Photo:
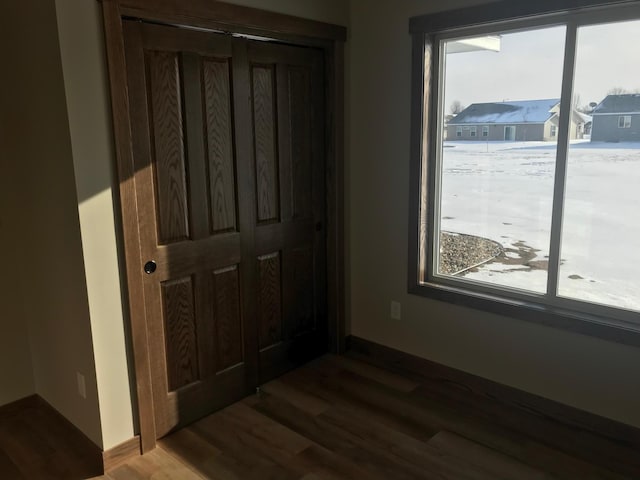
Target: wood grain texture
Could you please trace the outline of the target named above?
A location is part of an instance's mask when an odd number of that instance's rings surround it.
[[[156,272],[144,277],[145,320],[149,333],[149,358],[153,367],[152,384],[156,436],[160,437],[238,399],[246,393],[248,377],[243,362],[218,372],[218,344],[215,317],[215,292],[213,272],[243,262],[241,250],[245,235],[233,230],[213,234],[210,204],[207,119],[203,67],[203,60],[220,59],[228,63],[234,44],[239,42],[227,36],[128,21],[141,31],[141,45],[130,45],[129,78],[129,97],[132,107],[133,154],[137,161],[136,176],[137,204],[140,210],[138,228],[141,235],[141,249],[144,259],[153,259],[157,265]],[[156,188],[157,181],[145,165],[145,159],[153,158],[153,125],[147,118],[152,96],[144,66],[138,63],[144,52],[175,52],[179,62],[182,99],[184,156],[187,177],[190,230],[190,240],[165,244],[157,238],[159,216],[156,211],[162,203],[159,197],[171,194]],[[169,325],[179,326],[169,331],[164,320],[167,310],[161,283],[191,277],[192,300],[186,311],[174,313],[177,320]],[[229,347],[239,351],[247,350],[244,345]],[[227,96],[238,87],[227,85]],[[240,92],[248,97],[250,89],[246,88]],[[228,83],[233,80],[227,67]]]
[[[502,428],[468,404],[451,400],[444,394],[454,392],[459,388],[434,379],[416,379],[414,374],[388,370],[351,358],[331,356],[316,360],[264,386],[259,394],[251,396],[162,439],[153,455],[134,460],[102,479],[132,478],[282,479],[403,480],[424,479],[455,480],[628,480],[638,478],[637,471],[628,468],[636,462],[637,453],[622,442],[616,445],[618,461],[606,466],[608,445],[600,454],[588,455],[584,452],[574,455],[531,437],[526,430]],[[607,437],[590,437],[589,441],[595,450],[606,445]],[[579,440],[585,432],[564,425],[561,430]],[[520,414],[526,425],[528,416],[536,415],[522,410]],[[421,391],[430,391],[432,395],[427,402]],[[498,399],[494,399],[496,409],[504,408]]]
[[[206,137],[208,162],[210,206],[212,233],[217,233],[236,230],[236,196],[235,181],[236,177],[232,130],[233,126],[231,101],[229,60],[208,58],[203,60],[202,69],[202,80],[206,117]]]
[[[273,12],[222,2],[213,2],[206,0],[190,0],[187,9],[183,0],[118,0],[124,12],[138,18],[161,20],[184,25],[200,26],[219,30],[245,33],[262,34],[268,33],[272,36],[294,42],[300,42],[312,40],[346,40],[346,27]]]
[[[181,462],[171,456],[166,454],[163,450],[158,449],[129,462],[111,471],[108,475],[102,478],[113,480],[140,480],[163,479],[200,480],[205,479]]]
[[[484,473],[491,478],[511,478],[521,480],[550,480],[554,477],[549,474],[525,464],[508,456],[449,432],[443,431],[436,434],[427,444],[434,448],[444,456],[462,456],[479,471]]]
[[[184,119],[186,171],[187,175],[190,234],[191,240],[197,241],[211,236],[211,229],[208,172],[206,154],[204,120],[201,56],[185,48],[179,55],[181,68],[183,115]],[[160,27],[150,28],[145,24],[145,38],[154,38],[153,46],[157,44],[158,38],[169,42],[171,37],[163,30],[163,34],[155,36],[153,32]],[[194,44],[200,38],[192,38]]]
[[[141,437],[142,451],[146,452],[155,447],[156,436],[149,350],[149,343],[145,312],[142,261],[140,248],[141,238],[138,226],[139,216],[134,178],[135,166],[132,148],[131,115],[129,98],[124,26],[119,5],[112,0],[103,0],[102,9],[105,34],[105,44],[108,64],[117,169],[119,189],[114,191],[116,203],[120,205],[120,221],[122,225],[122,231],[118,230],[118,244],[123,246],[126,270],[128,308],[138,404],[138,414]],[[140,34],[139,25],[128,31],[128,46],[130,52],[140,46]]]
[[[312,143],[311,139],[312,133],[311,111],[309,107],[311,103],[311,75],[308,68],[302,67],[288,67],[290,122],[291,181],[292,201],[292,218],[307,218],[313,215],[312,202]]]
[[[56,479],[85,478],[98,475],[103,471],[101,449],[90,440],[72,424],[39,396],[34,395],[8,405],[0,407],[0,478],[5,480]]]
[[[156,176],[159,224],[158,229],[160,243],[171,243],[189,238],[189,230],[184,137],[183,113],[179,63],[177,54],[173,52],[147,51],[145,60],[148,70],[151,99],[151,114],[153,133],[155,159],[154,164]]]
[[[279,217],[279,206],[280,202],[279,195],[277,138],[276,121],[275,76],[273,66],[254,66],[252,68],[252,89],[254,133],[254,148],[257,212],[257,219],[259,223],[277,221]]]
[[[218,408],[245,391],[247,385],[257,385],[259,339],[257,321],[258,269],[254,267],[256,256],[279,250],[281,244],[271,248],[262,243],[254,243],[253,227],[258,224],[253,138],[241,132],[252,132],[253,117],[251,60],[247,61],[247,41],[136,21],[124,22],[134,32],[123,46],[123,15],[159,20],[165,23],[197,26],[200,20],[211,26],[211,19],[201,18],[195,22],[193,4],[176,3],[167,12],[161,4],[123,6],[118,0],[104,0],[105,22],[109,38],[110,68],[116,83],[114,89],[114,117],[119,112],[117,119],[119,176],[122,191],[130,194],[122,207],[125,220],[125,236],[130,239],[127,256],[128,280],[136,284],[131,295],[132,331],[137,332],[138,348],[135,352],[139,372],[140,412],[143,448],[146,452],[154,445],[156,436],[161,436],[175,426],[174,419],[182,418],[197,419],[191,412],[207,413],[198,406],[200,401]],[[245,338],[245,353],[246,375],[242,368],[210,378],[212,367],[203,361],[210,347],[196,337],[196,356],[200,362],[198,376],[207,378],[166,396],[168,372],[150,374],[150,368],[165,364],[164,325],[146,332],[145,327],[162,316],[160,310],[163,300],[159,282],[191,276],[199,286],[194,292],[195,330],[209,335],[203,317],[208,315],[203,291],[214,291],[212,271],[248,261],[251,268],[242,269],[242,311],[251,319],[247,331],[255,331],[255,339]],[[193,218],[202,216],[191,208],[199,204],[202,191],[210,197],[206,186],[196,192],[194,186],[199,178],[209,181],[209,175],[199,173],[196,157],[207,154],[207,133],[204,125],[199,132],[198,123],[206,124],[205,89],[203,84],[202,61],[209,59],[227,59],[234,72],[230,76],[236,158],[237,180],[249,193],[242,195],[236,191],[237,202],[236,229],[239,233],[225,232],[205,239]],[[147,159],[154,158],[155,140],[151,134],[146,139],[139,136],[140,131],[154,132],[152,92],[144,52],[177,52],[178,75],[176,81],[182,116],[182,161],[186,163],[184,214],[188,241],[158,242],[157,205],[153,196],[158,189],[158,181]],[[314,234],[313,222],[309,219],[304,226],[305,232],[297,232],[292,225],[286,225],[281,232],[269,230],[267,237],[274,242],[293,234],[289,243],[293,245],[302,238],[306,245]],[[289,82],[278,77],[278,86],[272,86],[273,117],[281,107],[278,98],[288,99]],[[324,127],[314,127],[314,154],[323,158]],[[158,271],[153,279],[141,274],[143,261],[157,259]],[[320,46],[328,51],[333,50],[333,43],[303,35],[300,44]],[[253,64],[273,68],[273,84],[277,60],[263,60]],[[289,61],[285,55],[277,68],[285,72]],[[153,420],[166,415],[170,417],[168,422],[156,424]],[[272,37],[294,39],[295,35],[277,33]],[[125,63],[133,70],[128,79],[133,81],[128,85]],[[151,291],[155,291],[155,301],[144,302]],[[160,393],[147,396],[156,383]],[[150,348],[160,348],[161,355],[150,354]],[[319,165],[321,177],[324,172],[323,162],[317,163],[314,158],[314,165]],[[322,92],[324,87],[321,81],[313,90]],[[217,362],[217,349],[210,349],[214,354],[212,364]],[[274,125],[274,137],[279,141],[278,126]],[[316,266],[323,268],[323,260],[319,255]],[[303,55],[291,56],[294,65]],[[200,79],[200,85],[193,89],[194,78]],[[275,50],[292,48],[274,44]],[[315,119],[323,123],[322,111]],[[272,227],[275,223],[269,221],[262,224]],[[198,116],[196,104],[202,112]]]
[[[423,384],[412,393],[419,404],[429,404],[435,400],[449,402],[471,410],[479,417],[501,428],[521,430],[536,441],[548,445],[549,449],[561,451],[587,460],[596,459],[600,464],[609,468],[615,464],[620,464],[621,472],[632,476],[640,475],[640,457],[629,458],[629,452],[640,450],[640,430],[602,417],[447,367],[352,336],[349,341],[354,357],[381,366],[387,366],[414,378]],[[582,471],[583,467],[579,464],[572,464],[575,471]]]
[[[106,473],[127,462],[141,455],[141,450],[140,437],[136,436],[108,450],[102,452],[103,468]]]
[[[238,265],[220,270],[214,272],[214,321],[216,326],[217,360],[216,371],[219,372],[243,362],[244,355],[243,348],[243,338],[242,319],[240,307],[240,282]]]
[[[281,341],[282,339],[282,323],[281,262],[279,252],[267,255],[258,257],[258,305],[259,345],[261,350],[269,347]]]
[[[165,329],[166,362],[169,391],[173,391],[190,384],[199,379],[198,350],[196,340],[194,293],[193,279],[190,277],[181,279],[162,282],[163,313]]]

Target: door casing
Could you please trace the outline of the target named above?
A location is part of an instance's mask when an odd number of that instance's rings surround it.
[[[345,291],[344,268],[344,43],[346,39],[346,29],[340,26],[209,0],[102,0],[110,83],[122,229],[119,241],[124,248],[130,332],[136,381],[137,405],[142,453],[152,450],[156,444],[156,436],[151,385],[151,366],[149,360],[149,344],[142,279],[144,259],[140,255],[135,183],[128,97],[123,25],[123,18],[134,18],[171,25],[266,37],[295,45],[314,46],[323,50],[325,63],[326,113],[325,144],[327,240],[327,312],[329,327],[330,352],[343,353],[345,346],[344,297]]]

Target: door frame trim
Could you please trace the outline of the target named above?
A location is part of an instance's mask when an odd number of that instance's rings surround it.
[[[156,434],[149,353],[149,344],[144,297],[140,240],[135,185],[123,26],[123,17],[132,17],[157,22],[272,38],[296,45],[312,46],[323,50],[325,59],[326,147],[327,273],[327,310],[329,333],[329,351],[341,354],[345,349],[344,187],[344,43],[346,39],[346,27],[210,0],[102,0],[102,6],[110,86],[119,193],[115,191],[120,208],[122,230],[119,241],[123,245],[129,322],[136,382],[137,408],[142,454],[156,447]]]

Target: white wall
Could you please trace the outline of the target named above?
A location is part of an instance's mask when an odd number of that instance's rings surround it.
[[[411,43],[408,28],[408,17],[448,7],[460,6],[471,1],[441,1],[397,0],[389,1],[351,0],[349,104],[348,193],[350,292],[351,331],[355,335],[545,397],[639,427],[640,421],[640,349],[625,346],[534,324],[435,301],[407,294],[407,273]],[[402,302],[402,321],[389,321],[389,302],[393,299]]]
[[[10,209],[15,220],[11,229],[15,237],[13,282],[20,287],[23,304],[22,310],[28,323],[35,391],[99,445],[101,438],[95,373],[74,177],[55,13],[54,0],[25,0],[4,5],[0,28],[3,50],[3,71],[0,77],[4,116],[9,119],[2,155],[11,163],[14,170],[8,180],[15,190]],[[76,372],[85,375],[87,399],[83,399],[77,392]]]
[[[116,188],[111,114],[100,4],[85,0],[56,0],[56,5],[60,47],[78,204],[78,208],[95,363],[102,437],[101,444],[105,450],[124,442],[134,435],[131,393],[125,343],[125,334],[113,199]]]

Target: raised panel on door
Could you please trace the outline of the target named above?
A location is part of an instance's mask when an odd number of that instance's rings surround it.
[[[236,169],[233,140],[231,93],[231,84],[230,80],[231,66],[229,59],[205,58],[202,61],[202,73],[206,134],[205,139],[206,145],[209,200],[209,210],[211,226],[211,233],[216,234],[237,230]]]
[[[256,207],[258,224],[278,222],[280,216],[280,194],[278,174],[277,126],[276,83],[276,70],[275,65],[266,65],[255,64],[251,65],[254,149],[256,189]]]
[[[239,203],[238,160],[234,143],[238,124],[247,123],[248,109],[236,109],[234,90],[248,90],[248,71],[240,68],[234,54],[235,44],[230,37],[128,21],[124,25],[135,169],[135,184],[138,207],[142,258],[155,263],[155,271],[143,277],[150,352],[154,413],[157,435],[161,436],[243,396],[253,387],[248,371],[257,369],[257,353],[248,335],[254,327],[247,327],[246,312],[253,312],[249,297],[243,293],[252,277],[253,259],[247,255],[240,226],[242,213]]]
[[[244,362],[244,346],[243,337],[244,333],[241,320],[240,287],[240,275],[238,265],[233,265],[213,272],[213,316],[215,328],[214,336],[216,340],[215,371],[217,375],[229,369],[236,367]]]
[[[249,48],[249,62],[252,80],[251,91],[254,138],[254,167],[256,200],[255,257],[257,267],[258,319],[260,354],[260,380],[264,382],[322,353],[327,350],[326,292],[324,154],[323,66],[321,53],[313,49],[280,45],[252,43]]]
[[[201,379],[198,357],[196,314],[195,308],[194,283],[191,277],[161,282],[164,331],[167,369],[168,389],[172,391],[176,391]]]
[[[166,244],[188,239],[190,235],[188,216],[184,138],[180,73],[180,56],[175,52],[147,50],[144,56],[151,96],[149,104],[153,142],[154,161],[153,166],[155,174],[156,191],[164,193],[157,196],[157,230],[159,243]]]

